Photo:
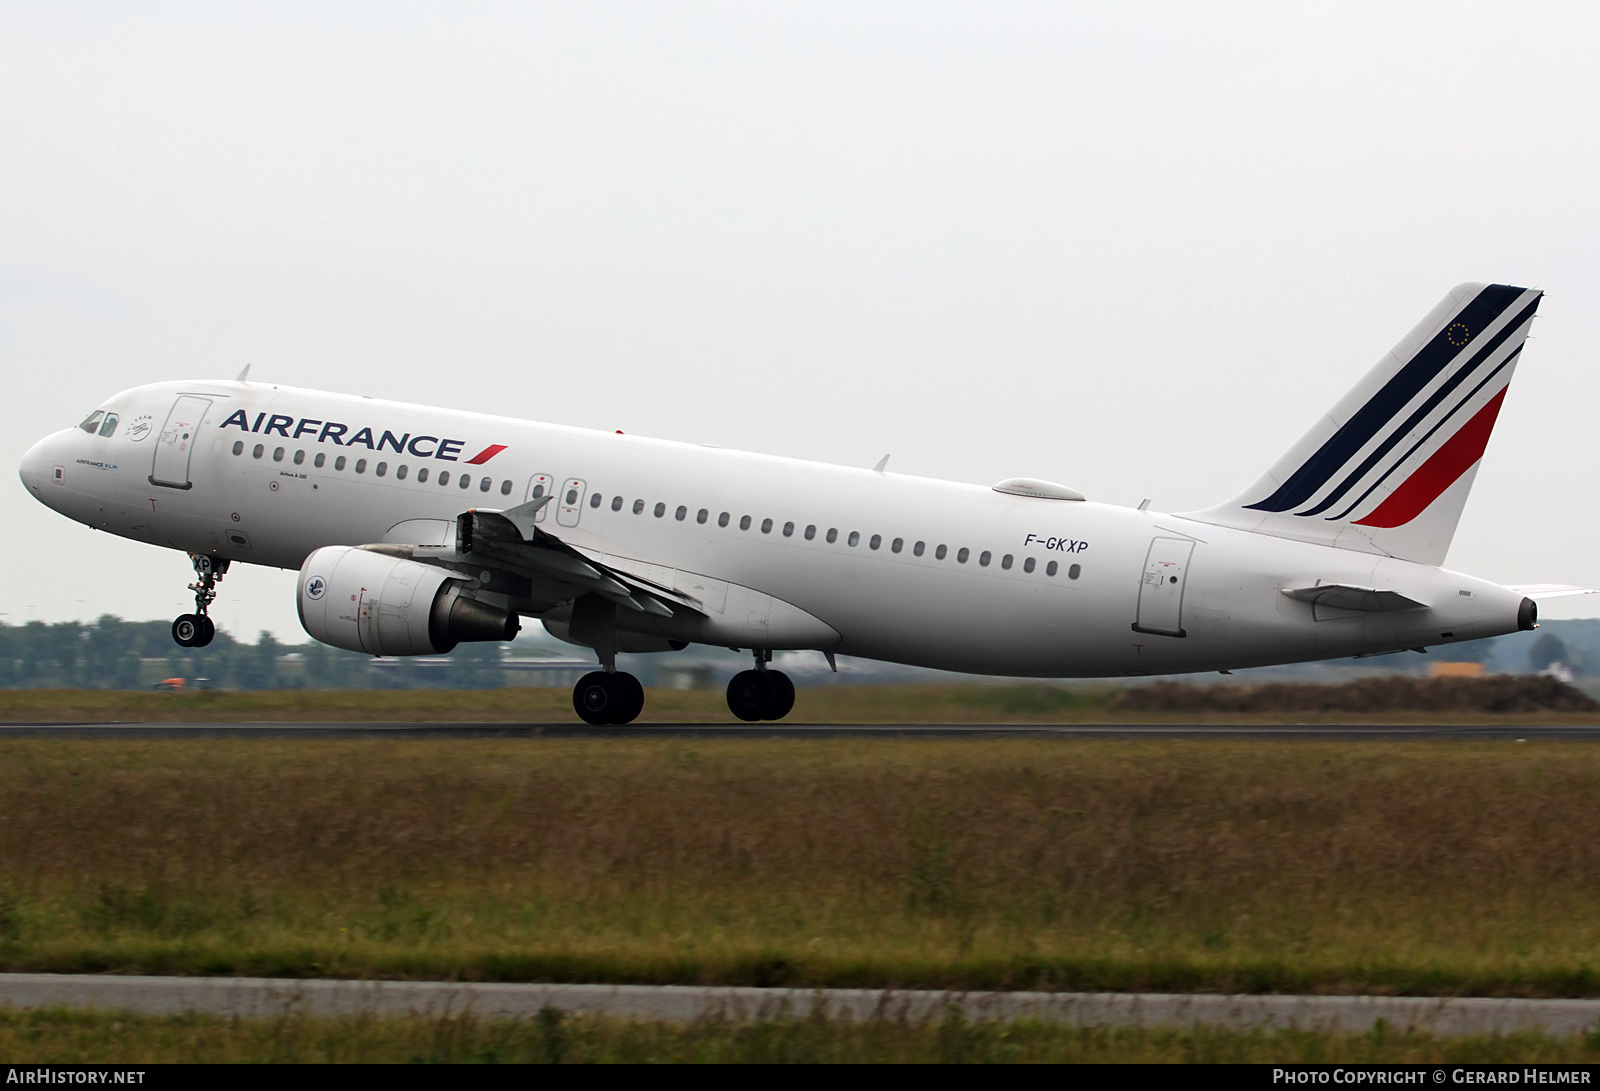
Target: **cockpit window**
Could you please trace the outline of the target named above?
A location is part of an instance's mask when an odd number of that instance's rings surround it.
[[[96,411],[80,424],[80,428],[91,435],[95,433],[104,414],[104,411]]]
[[[119,422],[119,416],[114,413],[107,413],[103,421],[100,426],[98,434],[103,438],[113,436]]]

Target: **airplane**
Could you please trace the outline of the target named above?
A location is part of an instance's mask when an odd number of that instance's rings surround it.
[[[1252,485],[1213,508],[1174,514],[1093,502],[1061,483],[1012,477],[989,488],[858,468],[262,383],[247,378],[153,383],[114,395],[77,425],[44,437],[24,456],[19,475],[32,496],[66,517],[122,537],[187,552],[195,569],[195,609],[172,623],[180,647],[207,645],[217,584],[234,562],[298,569],[297,608],[308,635],[329,645],[380,657],[444,654],[463,641],[509,641],[525,616],[596,654],[597,668],[574,686],[574,712],[588,724],[628,724],[644,710],[641,683],[615,666],[618,652],[663,652],[695,643],[750,651],[753,664],[729,683],[728,709],[745,722],[784,718],[796,701],[792,681],[769,665],[776,650],[808,650],[980,674],[1058,678],[1155,675],[1395,653],[1536,628],[1538,597],[1583,591],[1551,584],[1512,589],[1441,567],[1543,293],[1503,284],[1461,284]]]

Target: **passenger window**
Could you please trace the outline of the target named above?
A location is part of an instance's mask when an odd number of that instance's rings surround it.
[[[687,515],[687,510],[686,506],[679,505],[675,512],[675,517],[676,521],[684,521]]]
[[[1058,561],[1052,560],[1047,564],[1046,571],[1047,576],[1056,576],[1058,569]]]
[[[242,455],[244,448],[243,440],[239,440],[234,443],[232,447],[232,452],[234,456],[238,456]]]
[[[303,449],[298,449],[293,456],[293,464],[298,465],[303,465],[305,458],[305,453]]]
[[[507,479],[502,482],[500,490],[501,494],[509,496],[513,488],[513,484],[511,480]]]
[[[565,503],[570,506],[578,504],[578,491],[575,489],[569,489],[566,495]]]
[[[283,447],[278,447],[274,449],[272,457],[273,461],[280,462],[284,459],[285,450]]]
[[[852,531],[848,536],[847,541],[847,545],[852,548],[857,546],[860,541],[860,533],[857,531]]]
[[[875,550],[879,549],[882,541],[881,536],[874,534],[869,541],[869,547],[871,550]]]
[[[1076,580],[1081,576],[1081,565],[1074,563],[1069,567],[1067,575],[1069,579]]]
[[[95,411],[78,426],[87,433],[93,435],[97,430],[100,422],[104,415],[104,411]]]
[[[364,459],[358,459],[355,464],[354,469],[357,474],[362,474],[366,471],[367,461]]]
[[[660,518],[664,517],[666,510],[666,506],[663,502],[658,502],[653,509],[653,514],[655,518]]]
[[[807,525],[804,534],[804,538],[808,541],[815,539],[817,529],[815,525]]]
[[[791,521],[787,521],[784,525],[782,532],[784,537],[792,537],[796,525]]]
[[[100,427],[98,435],[102,438],[108,438],[113,435],[118,424],[119,418],[117,414],[113,413],[108,413]]]
[[[336,457],[334,467],[336,471],[343,471],[347,462],[346,456],[341,455]],[[261,453],[262,448],[258,445],[255,450],[255,457],[259,458]]]
[[[718,518],[718,526],[726,528],[729,524],[730,518],[730,513],[726,512],[721,512]]]
[[[752,521],[751,517],[748,514],[741,517],[739,528],[742,531],[749,531]]]
[[[891,551],[897,554],[901,552],[903,547],[903,539],[896,537],[891,544]]]
[[[913,547],[913,552],[915,556],[919,557],[923,555],[925,550],[925,542],[918,540]]]
[[[698,524],[704,524],[708,521],[709,513],[707,509],[702,508],[698,511],[696,519]]]
[[[1036,562],[1035,558],[1029,557],[1024,560],[1023,569],[1025,573],[1031,573],[1035,570]]]
[[[323,468],[326,462],[326,457],[325,453],[319,452],[314,456],[313,464],[315,468]]]
[[[259,459],[263,457],[264,451],[264,445],[258,444],[253,447],[252,456],[255,459]]]
[[[941,544],[937,546],[935,553],[936,559],[943,560],[947,555],[947,545]]]
[[[767,518],[763,520],[761,527],[761,531],[764,535],[770,533],[773,527],[773,519]]]
[[[611,510],[618,513],[622,508],[624,501],[623,497],[619,495],[613,497],[611,504]]]
[[[408,474],[408,467],[406,464],[402,464],[397,467],[396,474],[398,480],[405,480]]]
[[[590,499],[589,506],[593,509],[597,509],[600,507],[602,500],[602,496],[599,492],[595,492]]]
[[[641,499],[636,499],[632,506],[632,512],[636,515],[642,514],[645,507],[645,502]]]
[[[957,562],[963,564],[967,562],[970,554],[969,549],[965,547],[961,547],[957,554]]]
[[[486,476],[480,480],[479,491],[483,493],[490,493],[493,483],[490,477]]]
[[[838,532],[836,528],[830,528],[826,534],[826,540],[828,544],[834,544],[837,540],[838,536]]]
[[[438,482],[442,486],[447,486],[451,477],[449,470],[444,470],[439,473]]]
[[[990,551],[983,551],[979,557],[979,562],[980,566],[989,566],[991,559],[991,555]]]
[[[424,483],[428,480],[429,474],[429,468],[425,467],[420,467],[416,476],[416,480],[420,483]]]
[[[458,482],[459,488],[464,490],[470,488],[472,481],[470,474],[460,474]],[[487,485],[487,479],[485,479],[485,485]]]
[[[376,476],[381,477],[385,476],[387,472],[387,462],[378,462],[375,467],[374,470]]]
[[[1013,555],[1007,554],[1002,557],[1001,566],[1003,570],[1010,570],[1013,564]]]

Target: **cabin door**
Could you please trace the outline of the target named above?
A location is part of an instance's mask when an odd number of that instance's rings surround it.
[[[198,439],[198,431],[206,413],[212,404],[211,400],[190,396],[179,396],[170,412],[156,444],[152,470],[148,480],[154,485],[186,490],[192,487],[189,475],[191,455]]]
[[[1182,624],[1182,606],[1187,571],[1194,544],[1192,540],[1157,536],[1150,545],[1140,586],[1136,621],[1131,628],[1137,632],[1176,637],[1186,637]]]

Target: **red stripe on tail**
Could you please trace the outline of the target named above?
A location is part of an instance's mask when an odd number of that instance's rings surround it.
[[[1482,457],[1507,388],[1503,388],[1485,406],[1372,512],[1364,518],[1355,521],[1356,525],[1391,528],[1406,524],[1423,511]]]
[[[465,465],[480,465],[485,463],[502,451],[506,449],[506,445],[493,444],[487,447],[482,451],[471,459],[466,461]]]

